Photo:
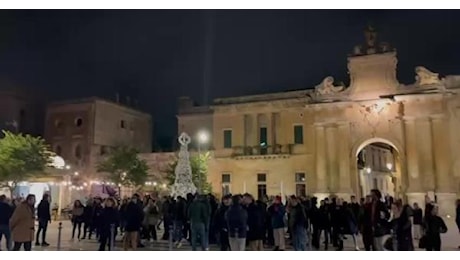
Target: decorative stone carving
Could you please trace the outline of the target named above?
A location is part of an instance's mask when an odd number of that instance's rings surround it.
[[[192,180],[192,171],[189,158],[188,145],[191,141],[190,135],[183,133],[179,136],[178,140],[181,145],[178,157],[178,162],[175,169],[175,181],[170,194],[174,197],[182,196],[181,197],[185,198],[188,193],[194,194],[197,190]]]
[[[441,82],[440,78],[439,80],[439,75],[438,73],[434,73],[422,66],[419,66],[415,68],[416,78],[415,76],[416,82],[416,84],[421,86],[428,85],[440,84]]]
[[[320,84],[315,87],[315,91],[317,95],[330,95],[335,94],[344,90],[344,86],[334,86],[334,78],[330,76],[328,76]]]

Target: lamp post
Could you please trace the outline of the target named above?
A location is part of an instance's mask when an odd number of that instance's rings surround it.
[[[201,145],[207,143],[209,139],[209,137],[208,133],[204,131],[200,131],[198,134],[198,157],[200,164],[201,162]],[[202,186],[203,179],[203,175],[200,170],[199,175],[199,185],[198,189],[201,195],[203,192],[203,184]]]

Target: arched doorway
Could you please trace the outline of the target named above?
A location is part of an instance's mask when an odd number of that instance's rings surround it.
[[[379,138],[373,138],[362,142],[356,150],[355,157],[357,180],[357,192],[362,198],[369,194],[371,189],[379,189],[384,197],[386,195],[398,198],[402,198],[402,168],[400,152],[394,144],[387,140]]]

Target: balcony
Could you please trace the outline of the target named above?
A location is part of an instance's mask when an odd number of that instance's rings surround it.
[[[293,144],[282,145],[278,145],[266,146],[243,146],[233,147],[232,157],[236,159],[262,159],[283,158],[288,158],[292,154]]]

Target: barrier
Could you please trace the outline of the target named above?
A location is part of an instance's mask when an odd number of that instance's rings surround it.
[[[59,222],[58,231],[57,246],[57,251],[60,251],[61,249],[61,242],[62,236],[61,238],[62,233],[61,235],[62,231],[62,222]]]
[[[111,224],[110,226],[110,230],[109,251],[114,251],[115,239],[115,224]]]
[[[169,251],[173,251],[173,239],[174,229],[172,228],[175,228],[171,225],[169,225],[169,229],[168,231],[169,235],[168,239],[169,237],[168,241]]]

